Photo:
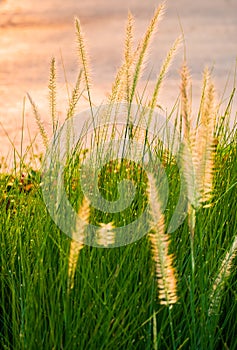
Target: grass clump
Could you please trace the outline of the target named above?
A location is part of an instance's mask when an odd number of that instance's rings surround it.
[[[189,88],[191,83],[186,62],[181,71],[180,104],[176,105],[169,120],[173,117],[181,140],[184,135],[185,147],[181,147],[178,160],[174,155],[173,149],[175,142],[171,135],[166,146],[150,130],[153,114],[156,110],[159,90],[180,43],[178,38],[164,60],[151,98],[140,97],[138,84],[147,61],[147,53],[158,23],[164,12],[163,4],[155,12],[144,36],[136,48],[132,47],[134,20],[129,12],[123,61],[115,80],[104,117],[107,122],[118,103],[126,103],[127,118],[123,130],[116,130],[116,119],[109,130],[105,122],[103,130],[96,129],[96,120],[90,88],[91,82],[88,59],[79,19],[75,23],[80,67],[79,73],[66,112],[68,121],[75,116],[77,104],[85,94],[89,102],[95,135],[90,147],[101,152],[95,156],[102,157],[106,139],[119,140],[124,152],[126,139],[131,145],[138,141],[142,147],[144,158],[137,162],[124,156],[110,159],[100,169],[98,180],[98,190],[104,199],[113,205],[121,196],[119,184],[125,179],[135,186],[135,195],[129,206],[118,212],[104,212],[94,207],[90,199],[84,195],[81,180],[81,166],[92,149],[82,142],[68,155],[63,174],[64,185],[68,200],[82,220],[70,237],[61,232],[48,213],[41,190],[43,178],[40,170],[33,170],[20,156],[20,171],[5,172],[0,175],[0,225],[1,229],[0,280],[0,343],[2,349],[202,349],[233,349],[237,347],[236,335],[237,329],[236,319],[237,303],[236,284],[237,190],[237,159],[236,128],[229,129],[228,121],[234,96],[234,90],[223,113],[215,102],[214,88],[209,71],[204,71],[200,108],[197,118],[193,120]],[[127,225],[140,217],[147,208],[147,234],[132,244],[109,249],[116,241],[116,229]],[[56,63],[52,58],[50,71],[49,88],[50,111],[53,136],[58,135],[59,123],[57,119],[56,90]],[[182,190],[186,190],[183,210],[187,212],[187,217],[173,232],[168,229]],[[132,107],[134,103],[151,109],[147,125],[141,117],[135,126]],[[33,109],[45,147],[49,146],[50,142],[36,105],[30,96]],[[100,248],[86,245],[86,236],[90,225],[97,225],[95,239]],[[169,191],[165,202],[160,189],[164,183],[157,181],[159,172],[165,172]],[[147,149],[153,156],[152,171],[146,171],[144,161]]]

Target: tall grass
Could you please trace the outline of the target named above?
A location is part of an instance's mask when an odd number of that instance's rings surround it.
[[[126,159],[108,161],[101,170],[98,185],[103,197],[111,203],[119,198],[118,183],[126,178],[136,184],[136,194],[129,208],[117,213],[105,213],[95,208],[84,195],[80,183],[80,167],[89,150],[79,147],[68,159],[64,172],[64,183],[68,198],[85,223],[77,228],[76,238],[80,232],[79,242],[65,235],[55,224],[47,211],[41,190],[41,171],[33,169],[19,154],[20,169],[1,173],[0,182],[1,193],[0,204],[1,251],[0,256],[0,339],[1,349],[207,349],[237,349],[236,333],[237,291],[236,279],[237,195],[237,145],[236,128],[229,129],[228,123],[234,96],[234,90],[222,111],[214,101],[214,87],[209,72],[205,70],[201,90],[200,109],[196,120],[191,119],[190,77],[186,63],[181,70],[180,104],[172,112],[174,123],[185,137],[186,147],[180,152],[181,162],[177,161],[170,150],[161,143],[157,143],[154,153],[163,165],[168,180],[169,192],[166,208],[161,207],[159,185],[155,181],[155,174],[147,174],[142,164]],[[178,38],[168,53],[162,66],[151,98],[139,97],[139,81],[147,61],[147,54],[158,23],[165,9],[162,4],[157,10],[137,48],[133,47],[133,17],[129,13],[125,40],[124,59],[116,77],[108,103],[108,113],[117,102],[128,103],[128,118],[123,132],[132,140],[138,139],[144,147],[150,147],[149,126],[139,128],[131,124],[130,106],[134,103],[146,104],[155,112],[159,90],[180,42]],[[74,116],[81,97],[86,93],[93,114],[88,58],[81,29],[80,22],[76,19],[76,33],[80,66],[78,77],[66,110],[67,120]],[[116,241],[115,228],[133,222],[144,210],[149,205],[149,221],[151,229],[146,235],[131,245],[109,248]],[[188,200],[186,220],[173,233],[167,234],[170,221],[180,195],[181,182],[180,163],[182,163]],[[56,63],[52,58],[49,82],[49,102],[53,135],[59,129],[56,100]],[[98,226],[96,239],[100,248],[86,246],[85,241],[87,226],[91,223]],[[45,147],[49,146],[49,139],[35,103],[29,96]],[[109,130],[96,130],[96,144],[104,143]]]

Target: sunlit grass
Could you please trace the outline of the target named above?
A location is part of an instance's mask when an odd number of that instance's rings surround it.
[[[168,235],[167,231],[180,194],[180,166],[170,150],[158,143],[153,152],[162,165],[167,177],[169,193],[166,207],[161,215],[162,204],[159,199],[159,187],[144,169],[143,164],[125,158],[109,160],[100,170],[98,184],[101,195],[111,203],[119,199],[118,183],[126,178],[136,185],[136,194],[130,206],[121,212],[107,213],[94,208],[84,197],[80,181],[80,166],[90,150],[79,148],[69,156],[64,171],[64,184],[68,198],[74,209],[82,215],[86,224],[81,229],[81,242],[74,241],[58,229],[48,213],[41,190],[42,175],[40,169],[35,169],[20,156],[19,166],[11,171],[3,171],[0,176],[0,226],[1,230],[0,277],[0,343],[2,349],[209,349],[237,349],[236,333],[237,291],[236,279],[237,195],[237,141],[236,128],[228,129],[229,114],[236,112],[231,109],[234,96],[234,90],[222,112],[217,107],[213,115],[212,88],[205,90],[207,74],[204,78],[199,118],[202,122],[201,127],[190,122],[189,107],[192,102],[188,92],[189,84],[184,73],[182,77],[181,92],[181,104],[173,112],[174,122],[182,135],[184,131],[193,151],[196,185],[200,191],[196,200],[189,196],[188,217],[176,230]],[[137,86],[146,62],[146,54],[163,10],[162,6],[156,12],[143,38],[137,48],[133,48],[133,18],[129,13],[124,59],[113,86],[108,106],[126,101],[129,107],[133,103],[148,105],[155,112],[158,91],[178,44],[178,40],[165,59],[152,97],[141,101]],[[81,67],[67,110],[67,119],[74,117],[78,100],[86,94],[92,111],[92,101],[87,53],[79,21],[75,21]],[[126,246],[108,248],[114,241],[113,228],[125,226],[134,220],[149,206],[149,222],[153,229],[139,240]],[[59,128],[56,111],[56,66],[53,58],[51,65],[49,90],[52,129],[54,136]],[[90,223],[98,226],[98,244],[101,248],[87,246],[83,241],[86,228]],[[30,97],[34,112],[45,146],[50,143],[36,105]],[[138,137],[127,120],[124,131],[130,139]],[[215,122],[206,131],[203,127],[203,119],[210,120],[210,113]],[[146,131],[139,134],[139,142],[145,145],[149,142]],[[188,191],[191,181],[187,163],[184,174]],[[204,141],[208,144],[206,148],[202,145],[200,162],[198,164],[198,142]],[[96,141],[105,142],[104,138],[96,134]],[[180,157],[187,160],[187,155],[181,152]]]

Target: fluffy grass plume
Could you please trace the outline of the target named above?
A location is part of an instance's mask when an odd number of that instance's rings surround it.
[[[110,98],[111,102],[126,100],[127,102],[132,103],[136,90],[138,82],[141,76],[146,64],[146,59],[150,45],[152,41],[153,36],[156,32],[157,26],[164,12],[165,6],[163,2],[155,11],[153,16],[148,26],[145,34],[135,50],[135,52],[133,48],[133,43],[134,21],[133,17],[129,12],[127,22],[125,39],[124,58],[123,62],[117,73]]]
[[[49,99],[50,113],[52,121],[53,133],[55,133],[57,128],[57,119],[56,100],[56,71],[55,58],[52,58],[50,66],[50,70],[49,85],[48,84],[49,92]]]
[[[191,79],[189,70],[186,61],[185,61],[182,66],[181,73],[181,88],[180,86],[181,94],[181,116],[182,120],[184,123],[184,135],[185,139],[189,142],[191,142],[190,138],[191,134],[192,113],[191,106],[191,100],[190,91]]]
[[[216,113],[214,87],[208,68],[204,72],[202,95],[202,100],[200,108],[199,117],[196,126],[194,126],[191,114],[191,106],[190,99],[188,95],[188,89],[190,80],[189,76],[189,72],[186,64],[184,64],[181,73],[182,82],[181,85],[181,113],[184,124],[184,131],[185,145],[182,156],[183,169],[186,182],[189,201],[192,206],[197,209],[204,203],[211,200],[213,189],[214,164],[216,140],[214,135],[216,122]]]
[[[75,114],[76,109],[77,105],[77,104],[79,100],[82,95],[82,91],[80,90],[81,86],[82,77],[83,71],[81,70],[77,78],[76,84],[72,92],[71,98],[70,98],[69,102],[69,106],[67,112],[67,119],[72,118]]]
[[[47,132],[45,128],[42,120],[37,107],[31,96],[27,93],[27,95],[33,110],[34,116],[36,120],[37,125],[39,129],[40,134],[45,148],[47,148],[49,143],[49,138]]]
[[[203,103],[200,112],[200,119],[197,128],[194,147],[193,152],[193,164],[195,168],[197,184],[197,187],[199,195],[199,199],[200,203],[204,203],[210,201],[211,199],[213,188],[214,163],[215,157],[215,150],[216,142],[214,134],[215,131],[217,110],[215,104],[215,94],[214,85],[211,80],[210,73],[208,69],[204,70],[203,99]]]
[[[217,273],[217,276],[214,281],[210,297],[210,301],[211,301],[209,310],[209,314],[211,315],[215,313],[218,309],[220,305],[221,295],[221,291],[222,293],[226,281],[230,275],[232,267],[233,267],[234,260],[237,254],[237,236],[236,236],[232,244],[230,249],[226,252],[225,256]]]
[[[75,271],[80,251],[84,246],[84,238],[85,230],[89,222],[90,210],[90,204],[87,198],[85,197],[84,197],[80,208],[78,214],[81,220],[79,225],[77,225],[76,233],[72,234],[72,239],[70,243],[70,247],[68,265],[68,271],[69,289],[72,289],[74,286],[74,279]],[[74,239],[76,238],[77,240]]]
[[[134,35],[134,19],[131,13],[129,11],[128,16],[128,18],[126,32],[125,44],[124,55],[125,68],[126,78],[126,89],[125,87],[126,93],[126,100],[128,100],[130,95],[131,82],[133,73],[132,68],[134,57],[133,47]]]
[[[153,175],[148,174],[149,184],[148,195],[149,199],[151,219],[152,231],[149,235],[151,246],[152,257],[154,261],[158,286],[159,295],[160,303],[167,306],[171,305],[177,302],[177,283],[175,275],[175,270],[173,266],[173,255],[169,254],[169,236],[165,232],[165,219],[163,214],[161,210],[161,205],[157,193],[155,180]]]
[[[50,113],[53,131],[53,133],[55,133],[57,128],[57,119],[56,98],[56,69],[55,58],[51,59],[50,67],[49,84],[48,83],[49,95],[49,101]],[[29,100],[32,107],[34,116],[45,148],[47,149],[49,142],[49,138],[43,122],[37,107],[31,96],[27,94]]]
[[[129,11],[127,21],[126,32],[125,36],[124,59],[122,64],[117,73],[112,89],[110,100],[112,102],[125,100],[129,100],[130,91],[131,87],[131,82],[133,77],[134,71],[134,62],[135,56],[133,47],[134,35],[134,19],[131,13]]]
[[[137,58],[134,75],[131,89],[130,100],[129,102],[132,103],[135,93],[138,82],[145,67],[146,58],[150,44],[155,33],[157,29],[157,26],[159,22],[162,18],[165,10],[165,3],[162,3],[161,5],[157,7],[151,20],[148,26],[144,36],[140,43],[139,43],[136,54]]]
[[[172,63],[172,61],[176,54],[181,42],[181,37],[178,37],[168,52],[164,60],[159,73],[157,79],[150,104],[149,108],[154,109],[157,105],[157,100],[160,89],[165,78],[168,72],[169,68]]]
[[[75,19],[76,35],[78,47],[78,54],[81,66],[82,66],[82,72],[85,83],[89,101],[90,105],[91,108],[92,106],[91,94],[90,92],[91,80],[90,67],[88,54],[86,50],[84,34],[83,34],[80,22],[78,18]]]

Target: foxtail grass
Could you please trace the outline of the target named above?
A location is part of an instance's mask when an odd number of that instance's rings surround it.
[[[177,289],[176,282],[175,270],[173,266],[173,255],[169,255],[169,236],[165,232],[165,219],[161,209],[162,205],[160,202],[158,197],[155,179],[153,175],[149,175],[148,180],[149,178],[148,196],[150,205],[151,221],[152,232],[148,234],[151,244],[152,257],[155,263],[155,267],[158,286],[160,303],[169,306],[177,302]]]
[[[130,206],[121,212],[105,213],[98,209],[83,195],[80,180],[80,167],[90,150],[79,146],[74,153],[67,155],[70,160],[64,168],[65,191],[69,202],[79,216],[72,234],[69,238],[57,227],[48,213],[40,189],[41,173],[24,164],[25,157],[15,151],[15,157],[21,158],[21,175],[15,170],[10,174],[0,175],[0,227],[1,243],[0,266],[0,347],[4,349],[141,349],[237,349],[236,334],[237,330],[236,319],[237,306],[236,293],[236,212],[237,160],[236,131],[228,129],[226,124],[231,113],[235,92],[234,88],[223,114],[219,108],[225,102],[216,102],[216,95],[210,72],[206,69],[203,75],[199,112],[195,115],[192,109],[191,76],[186,61],[181,70],[180,110],[176,104],[167,118],[175,117],[174,125],[180,127],[180,133],[184,138],[184,145],[180,153],[182,169],[169,148],[157,142],[155,153],[166,175],[169,188],[166,209],[161,201],[159,188],[155,173],[149,174],[143,168],[143,164],[127,159],[112,160],[103,166],[99,175],[98,188],[103,198],[112,203],[120,198],[119,183],[124,179],[133,182],[136,194]],[[165,8],[163,3],[155,12],[138,46],[134,47],[134,19],[132,14],[128,14],[122,65],[118,70],[108,101],[109,106],[105,120],[109,120],[110,112],[118,102],[126,102],[128,107],[127,136],[131,142],[136,141],[146,148],[152,144],[141,116],[137,127],[130,123],[131,104],[137,102],[143,108],[150,108],[151,113],[158,111],[160,89],[181,44],[180,38],[176,40],[163,61],[152,92],[147,98],[145,88],[140,95],[139,82],[148,63],[149,50]],[[80,21],[76,19],[75,23],[79,72],[65,111],[66,120],[75,116],[80,99],[87,95],[89,107],[93,113],[92,82],[88,55]],[[129,245],[109,249],[117,243],[116,228],[127,225],[137,219],[148,208],[148,235]],[[53,58],[50,65],[49,84],[49,106],[53,136],[57,135],[60,126],[57,114],[56,63]],[[185,179],[185,189],[188,200],[188,218],[173,232],[168,234],[169,221],[175,210],[182,189],[180,172]],[[46,149],[49,144],[49,137],[34,100],[28,96]],[[87,235],[90,224],[96,225],[95,241],[98,248],[87,246]],[[110,136],[109,128],[97,130],[96,140],[104,145]],[[113,140],[120,134],[113,124],[111,131]],[[169,139],[169,146],[174,141]]]
[[[84,246],[85,238],[85,234],[86,228],[89,223],[90,209],[90,204],[87,198],[84,197],[82,203],[82,204],[79,210],[78,215],[80,219],[80,225],[77,225],[76,230],[77,231],[72,233],[72,239],[70,245],[69,258],[68,267],[68,271],[69,289],[72,289],[74,286],[74,281],[75,271],[80,251]]]

